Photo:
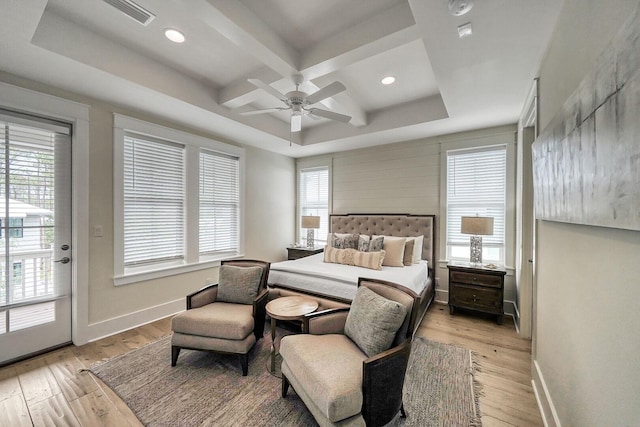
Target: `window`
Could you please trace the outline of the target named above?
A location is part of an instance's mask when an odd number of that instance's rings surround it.
[[[204,151],[200,153],[200,182],[199,186],[200,202],[199,252],[201,257],[222,253],[237,253],[239,238],[239,214],[240,204],[239,181],[239,158],[220,153]]]
[[[186,133],[117,115],[114,115],[114,180],[114,248],[115,284],[120,285],[218,265],[221,259],[241,255],[241,217],[243,149]]]
[[[298,196],[299,210],[298,223],[301,224],[301,216],[320,216],[320,228],[315,230],[315,235],[316,245],[326,243],[326,239],[329,229],[329,169],[327,166],[299,169],[299,192]],[[300,243],[306,244],[306,229],[299,228]]]
[[[11,238],[22,238],[24,233],[23,229],[24,225],[23,218],[9,218],[8,227],[8,236]],[[3,234],[2,225],[2,221],[0,218],[0,239]]]
[[[494,218],[494,225],[493,236],[483,236],[483,262],[505,263],[505,230],[507,158],[505,145],[474,149],[447,151],[447,201],[446,205],[447,217],[446,237],[447,243],[447,259],[469,261],[469,254],[470,236],[460,233],[461,216],[488,216]]]

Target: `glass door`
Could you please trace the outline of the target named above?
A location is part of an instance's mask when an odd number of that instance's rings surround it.
[[[71,341],[71,264],[72,260],[71,235],[71,126],[64,123],[0,109],[0,364],[36,353]]]

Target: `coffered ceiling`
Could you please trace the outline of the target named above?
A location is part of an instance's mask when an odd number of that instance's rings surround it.
[[[450,14],[446,0],[134,0],[156,17],[144,27],[103,0],[6,0],[0,15],[0,70],[219,135],[224,138],[295,157],[345,150],[516,122],[551,35],[562,3],[558,0],[478,0],[470,12],[458,18]],[[295,89],[292,76],[299,74],[305,79],[299,89],[309,94],[337,80],[345,84],[346,90],[316,105],[352,117],[349,123],[303,117],[301,132],[290,133],[289,111],[249,116],[238,114],[242,111],[284,106],[279,100],[246,81],[257,77],[283,94]],[[187,41],[179,45],[169,41],[162,34],[167,27],[183,31]],[[462,39],[458,36],[457,26],[472,23],[473,35]],[[381,77],[393,75],[397,82],[387,86],[380,84]]]

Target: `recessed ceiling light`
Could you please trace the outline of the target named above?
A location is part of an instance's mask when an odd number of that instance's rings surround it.
[[[460,39],[471,36],[473,32],[471,22],[468,22],[468,23],[461,25],[457,27]]]
[[[165,29],[165,36],[171,41],[177,43],[183,43],[185,40],[185,36],[179,31],[174,29],[168,28],[169,29]]]
[[[381,83],[385,85],[389,85],[394,83],[396,79],[392,76],[387,76],[381,79]]]

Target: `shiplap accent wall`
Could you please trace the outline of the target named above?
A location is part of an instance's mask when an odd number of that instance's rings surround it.
[[[439,208],[440,147],[438,142],[419,140],[333,154],[333,213],[430,213],[437,212]]]

